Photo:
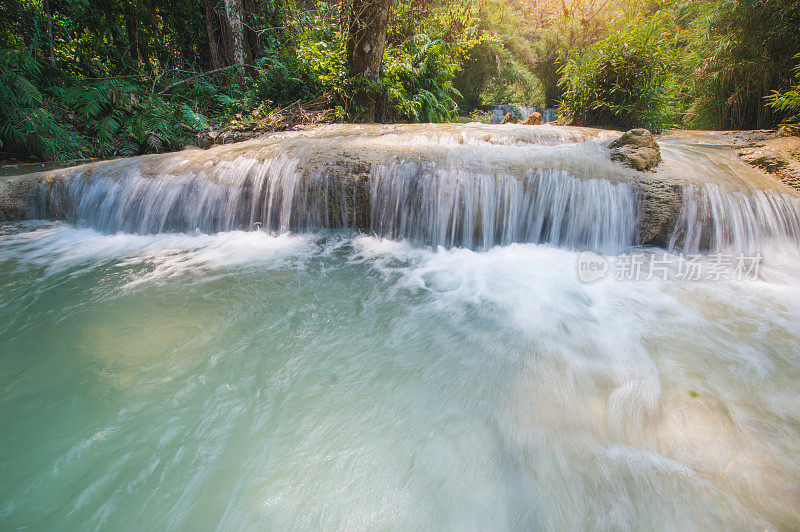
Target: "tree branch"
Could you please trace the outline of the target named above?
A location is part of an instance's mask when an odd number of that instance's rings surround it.
[[[157,93],[159,95],[164,93],[179,85],[183,84],[198,78],[204,76],[216,73],[225,70],[232,68],[252,67],[254,65],[246,64],[234,64],[203,72],[197,74],[193,76],[183,80],[178,81],[169,85]]]

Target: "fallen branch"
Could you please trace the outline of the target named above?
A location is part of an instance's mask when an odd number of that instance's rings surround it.
[[[164,93],[170,90],[175,87],[193,80],[198,78],[204,76],[212,74],[225,70],[232,68],[238,68],[251,67],[254,65],[244,64],[234,64],[204,72],[199,73],[191,77],[171,84],[166,87],[157,93],[159,95]]]

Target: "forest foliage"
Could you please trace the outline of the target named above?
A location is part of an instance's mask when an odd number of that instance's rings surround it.
[[[364,97],[375,106],[374,120],[393,122],[447,122],[466,115],[486,121],[482,106],[505,103],[558,108],[562,122],[607,127],[763,128],[800,117],[800,0],[391,0],[380,74],[372,78],[348,74],[347,39],[351,0],[332,2],[304,0],[9,0],[0,4],[0,158],[31,157],[43,160],[118,156],[174,150],[195,141],[198,131],[259,123],[259,119],[296,102],[312,101],[327,108],[338,121],[358,120]]]

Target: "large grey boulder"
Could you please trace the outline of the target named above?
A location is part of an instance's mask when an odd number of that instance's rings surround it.
[[[661,161],[660,149],[653,134],[649,130],[640,128],[630,130],[625,133],[618,139],[609,144],[609,148],[612,160],[620,161],[625,165],[640,171],[646,171],[651,170],[657,166]]]
[[[640,195],[639,244],[667,248],[673,230],[680,213],[682,201],[682,188],[678,185],[665,180],[647,178],[636,181],[636,187]]]

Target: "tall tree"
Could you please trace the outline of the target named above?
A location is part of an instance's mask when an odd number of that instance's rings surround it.
[[[219,14],[217,10],[217,2],[214,0],[204,0],[206,33],[209,50],[209,65],[211,69],[217,69],[225,66],[224,57],[224,43],[222,38],[222,34]]]
[[[257,53],[257,36],[252,29],[252,20],[258,7],[257,2],[246,0],[204,0],[206,33],[209,47],[210,68],[219,68],[223,66],[243,64],[250,64]]]
[[[244,64],[247,60],[247,56],[249,51],[245,43],[245,17],[244,8],[241,0],[224,0],[225,10],[228,26],[228,42],[231,64]]]
[[[368,81],[376,81],[380,74],[382,60],[386,42],[389,13],[392,0],[351,0],[348,16],[346,21],[347,33],[347,67],[350,78],[362,77]],[[371,122],[375,120],[377,101],[363,88],[353,95],[354,102],[358,108],[355,117],[361,121]]]

